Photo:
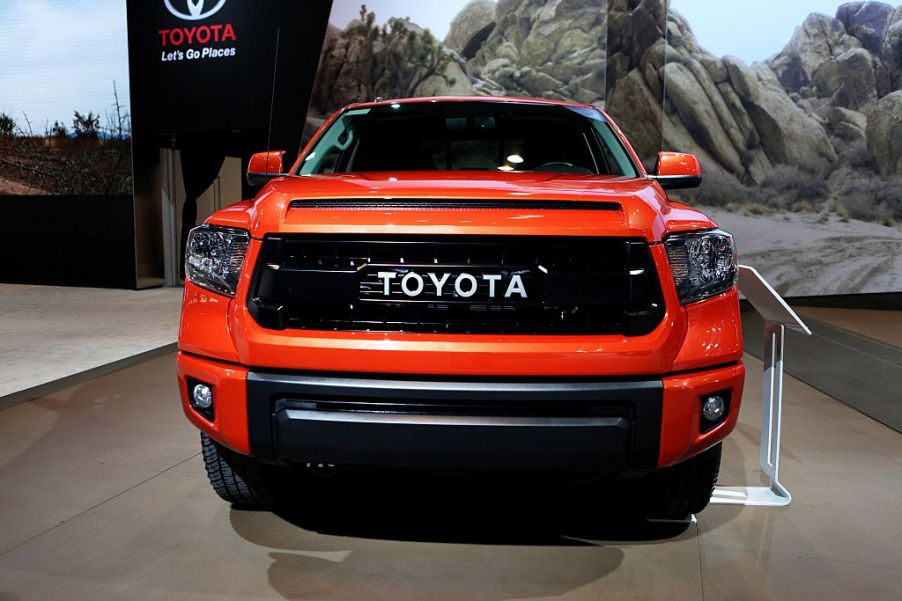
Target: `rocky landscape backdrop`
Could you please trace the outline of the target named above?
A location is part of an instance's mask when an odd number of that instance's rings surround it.
[[[587,102],[605,108],[625,131],[649,168],[659,150],[694,152],[701,159],[706,178],[701,190],[681,194],[680,199],[714,208],[722,226],[735,230],[745,261],[758,263],[784,293],[794,295],[902,290],[902,161],[902,7],[878,2],[854,2],[841,6],[835,15],[811,14],[780,52],[766,61],[748,65],[735,58],[714,56],[700,46],[686,20],[663,0],[471,0],[454,19],[444,41],[399,15],[378,26],[374,14],[363,6],[360,19],[341,29],[329,26],[308,122],[310,133],[326,114],[347,103],[371,98],[462,94],[530,96]],[[788,238],[764,235],[776,221]]]

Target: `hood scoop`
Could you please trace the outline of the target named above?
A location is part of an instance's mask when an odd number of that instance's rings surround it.
[[[342,198],[340,199],[315,199],[293,200],[290,204],[290,209],[369,210],[379,211],[388,209],[393,210],[530,210],[595,211],[622,211],[622,205],[616,202],[602,201],[525,200],[440,198],[434,199],[410,198]]]

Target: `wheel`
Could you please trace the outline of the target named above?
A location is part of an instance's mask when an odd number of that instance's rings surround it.
[[[203,457],[209,481],[213,489],[221,498],[237,507],[248,509],[266,509],[274,506],[274,498],[268,476],[266,466],[250,457],[242,455],[224,447],[202,433],[201,438]]]
[[[722,452],[722,442],[686,461],[671,467],[663,469],[648,476],[644,486],[645,512],[647,517],[665,520],[683,520],[691,514],[699,513],[708,505],[718,478]]]

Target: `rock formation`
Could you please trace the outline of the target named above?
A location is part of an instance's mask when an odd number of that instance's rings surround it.
[[[902,88],[902,8],[879,2],[853,2],[840,6],[835,18],[818,14],[809,16],[782,51],[768,61],[784,89],[796,103],[821,124],[832,139],[868,145],[884,175],[902,175],[902,171],[893,159],[892,140],[887,139],[887,132],[892,130],[892,119],[901,119],[894,100],[884,101],[893,91]],[[871,118],[878,118],[879,126],[868,125]]]
[[[869,148],[875,157],[880,172],[884,175],[902,175],[902,89],[889,94],[879,101],[872,111],[867,127],[867,139]]]
[[[810,171],[824,172],[838,161],[823,120],[793,101],[776,72],[767,64],[760,63],[750,66],[732,57],[717,58],[700,47],[685,20],[675,11],[665,12],[663,0],[613,0],[609,22],[619,28],[609,32],[609,44],[617,49],[609,58],[607,109],[630,135],[644,161],[649,162],[662,145],[699,154],[708,174],[749,183],[763,182],[777,164],[791,165]],[[653,119],[659,115],[663,131],[638,123],[638,119]],[[641,36],[631,32],[643,31]]]
[[[587,103],[601,103],[604,99],[607,28],[605,0],[500,0],[495,7],[495,26],[467,64],[468,72],[478,94],[531,96],[574,100]]]
[[[459,54],[466,59],[472,58],[495,28],[495,0],[471,0],[451,22],[449,32],[444,41],[445,45]]]
[[[883,174],[902,175],[900,92],[902,88],[902,8],[878,2],[854,2],[842,6],[834,17],[814,13],[803,22],[787,45],[768,61],[747,65],[735,57],[715,57],[699,46],[688,23],[661,0],[471,0],[454,20],[443,44],[411,22],[393,18],[385,27],[376,27],[365,12],[344,31],[329,29],[313,105],[323,113],[345,103],[380,96],[467,94],[528,96],[572,100],[604,106],[623,128],[646,163],[651,164],[661,148],[698,153],[707,174],[730,182],[761,183],[779,164],[823,175],[842,166],[849,148],[869,149]]]
[[[435,39],[429,31],[406,19],[392,18],[383,26],[376,25],[374,13],[366,11],[364,6],[361,11],[361,18],[350,23],[344,31],[330,25],[327,30],[310,108],[315,116],[321,117],[346,104],[370,100],[380,96],[385,98],[440,95],[473,95],[474,90],[466,71],[466,63],[460,55]]]

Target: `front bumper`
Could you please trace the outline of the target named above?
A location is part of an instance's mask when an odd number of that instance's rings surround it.
[[[315,463],[402,468],[465,469],[543,469],[587,471],[621,467],[649,468],[657,465],[662,387],[661,381],[609,382],[510,382],[496,381],[400,379],[295,374],[285,375],[250,372],[247,384],[250,452],[257,457],[291,463]]]
[[[627,379],[505,379],[366,375],[252,371],[247,368],[180,353],[178,363],[183,406],[189,419],[210,436],[236,451],[277,463],[324,463],[371,467],[401,467],[439,469],[551,469],[573,471],[620,469],[649,469],[677,463],[717,443],[735,426],[740,404],[744,371],[741,363],[676,375]],[[700,424],[701,396],[715,392],[727,392],[731,399],[730,414],[722,424],[702,434]],[[212,385],[216,404],[215,419],[211,422],[195,412],[188,403],[187,378]]]

